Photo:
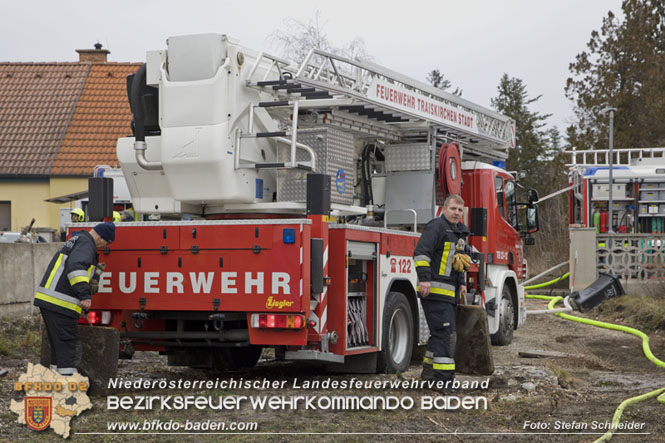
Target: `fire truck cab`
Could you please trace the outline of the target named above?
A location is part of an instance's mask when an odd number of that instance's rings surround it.
[[[423,225],[439,214],[446,195],[460,193],[465,200],[474,264],[468,274],[469,302],[486,307],[495,344],[508,344],[525,317],[523,279],[527,273],[522,240],[537,229],[536,197],[518,203],[514,177],[491,162],[505,160],[514,142],[514,122],[507,117],[380,66],[348,59],[313,48],[299,65],[251,49],[222,34],[169,37],[166,50],[148,51],[146,64],[127,81],[135,136],[119,139],[117,153],[137,213],[159,215],[159,220],[117,224],[116,242],[103,250],[99,260],[108,264],[92,302],[93,321],[119,330],[122,356],[129,357],[133,350],[157,350],[169,356],[169,364],[233,369],[255,365],[264,346],[274,347],[284,359],[317,361],[348,370],[404,371],[408,366],[414,346],[426,343],[429,333],[417,296],[413,252]],[[529,206],[528,229],[522,230],[517,216],[520,206]]]

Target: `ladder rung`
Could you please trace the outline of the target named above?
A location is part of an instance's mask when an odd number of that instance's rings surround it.
[[[353,105],[351,106],[340,106],[339,109],[360,115],[365,116],[376,119],[380,121],[391,122],[407,122],[410,120],[381,111],[377,111],[371,108],[366,107],[361,105]]]
[[[304,86],[303,85],[296,83],[284,83],[282,84],[276,85],[272,87],[274,90],[285,89],[287,90],[297,88],[301,88]]]
[[[274,107],[287,106],[291,103],[288,101],[271,101],[269,102],[259,102],[257,106],[265,108],[270,107]]]
[[[296,88],[288,89],[287,91],[290,93],[300,93],[302,94],[307,93],[311,93],[316,92],[316,89],[312,87],[313,88]]]
[[[257,163],[254,165],[256,169],[275,168],[283,168],[285,167],[285,163],[281,162],[283,163]]]
[[[334,98],[326,91],[317,91],[316,92],[306,93],[301,94],[306,98]]]
[[[277,131],[273,132],[264,132],[256,133],[255,137],[259,138],[266,137],[280,137],[287,136],[287,132],[285,131]]]
[[[268,81],[261,81],[257,82],[257,86],[263,87],[267,86],[282,85],[287,83],[287,81],[285,80],[272,80]]]

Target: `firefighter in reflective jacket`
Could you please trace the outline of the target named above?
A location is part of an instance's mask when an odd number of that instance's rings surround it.
[[[451,195],[446,198],[442,216],[431,220],[425,227],[414,252],[414,260],[419,282],[418,289],[422,306],[430,332],[421,378],[448,381],[454,380],[455,372],[454,356],[456,335],[456,307],[460,297],[466,297],[466,289],[464,272],[469,269],[470,257],[465,253],[468,249],[456,251],[456,246],[461,238],[465,241],[470,231],[462,222],[464,202],[459,195]]]
[[[89,310],[91,302],[91,292],[90,281],[98,261],[97,249],[104,247],[115,239],[115,224],[108,222],[96,225],[90,232],[82,231],[67,241],[51,260],[35,295],[34,305],[39,307],[45,323],[51,349],[51,369],[56,370],[63,375],[71,375],[75,373],[81,358],[81,346],[78,333],[77,320],[83,310]]]

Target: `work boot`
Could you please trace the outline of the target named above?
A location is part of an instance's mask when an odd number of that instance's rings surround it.
[[[434,374],[433,365],[423,364],[422,371],[420,377],[421,380],[433,380],[434,378]]]
[[[434,380],[433,359],[433,355],[432,351],[427,350],[425,354],[423,360],[423,368],[420,376],[421,380]]]

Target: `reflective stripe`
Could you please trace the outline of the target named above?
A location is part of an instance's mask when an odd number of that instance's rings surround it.
[[[76,368],[58,368],[57,370],[60,375],[70,376],[75,374],[77,370]]]
[[[452,242],[445,242],[443,252],[441,258],[439,274],[443,276],[450,276],[452,267],[452,259],[454,252],[451,255],[451,251],[453,244]]]
[[[40,292],[36,292],[35,297],[36,298],[55,305],[60,306],[64,308],[72,310],[80,314],[82,311],[79,300],[54,291],[47,294]],[[70,300],[76,300],[75,304]]]
[[[80,305],[80,301],[78,298],[71,296],[56,291],[52,289],[48,289],[40,287],[37,289],[40,293],[54,297],[76,305]]]
[[[423,261],[429,263],[431,262],[431,258],[426,255],[416,255],[418,256],[414,256],[414,261],[418,262]]]
[[[452,291],[438,288],[434,288],[432,287],[429,293],[443,295],[453,297],[455,297],[455,291]]]
[[[91,265],[88,269],[88,273],[89,281],[93,278],[92,277],[94,270],[96,266],[95,265]]]
[[[76,270],[78,271],[73,271],[67,274],[68,279],[71,280],[76,277],[83,276],[89,276],[89,275],[88,271],[82,270]]]
[[[455,297],[455,286],[450,284],[432,281],[431,284],[431,288],[430,292],[434,294],[439,294],[448,296]]]
[[[431,358],[435,357],[434,356],[433,352],[428,350],[427,352],[426,350],[425,357]]]
[[[414,261],[415,267],[429,267],[430,265],[430,263],[426,261]]]
[[[431,286],[437,288],[450,290],[454,291],[455,290],[455,286],[451,284],[440,282],[432,281],[431,284]]]
[[[434,363],[433,365],[433,369],[436,370],[444,370],[454,371],[455,369],[455,364],[440,364]]]
[[[73,286],[78,283],[82,282],[89,283],[90,281],[89,271],[80,270],[76,270],[78,271],[73,271],[67,274],[67,276],[69,280],[70,285]]]
[[[64,254],[60,253],[56,262],[55,263],[50,275],[47,281],[45,286],[46,288],[50,288],[55,276],[63,262]]]
[[[425,357],[424,356],[423,362],[424,364],[431,365],[433,364],[433,360],[431,358]]]
[[[89,283],[89,278],[86,274],[86,276],[80,276],[69,280],[70,285],[73,286],[78,283],[82,282]]]
[[[445,357],[435,357],[433,360],[433,368],[436,370],[444,370],[455,371],[455,362],[453,358]]]

